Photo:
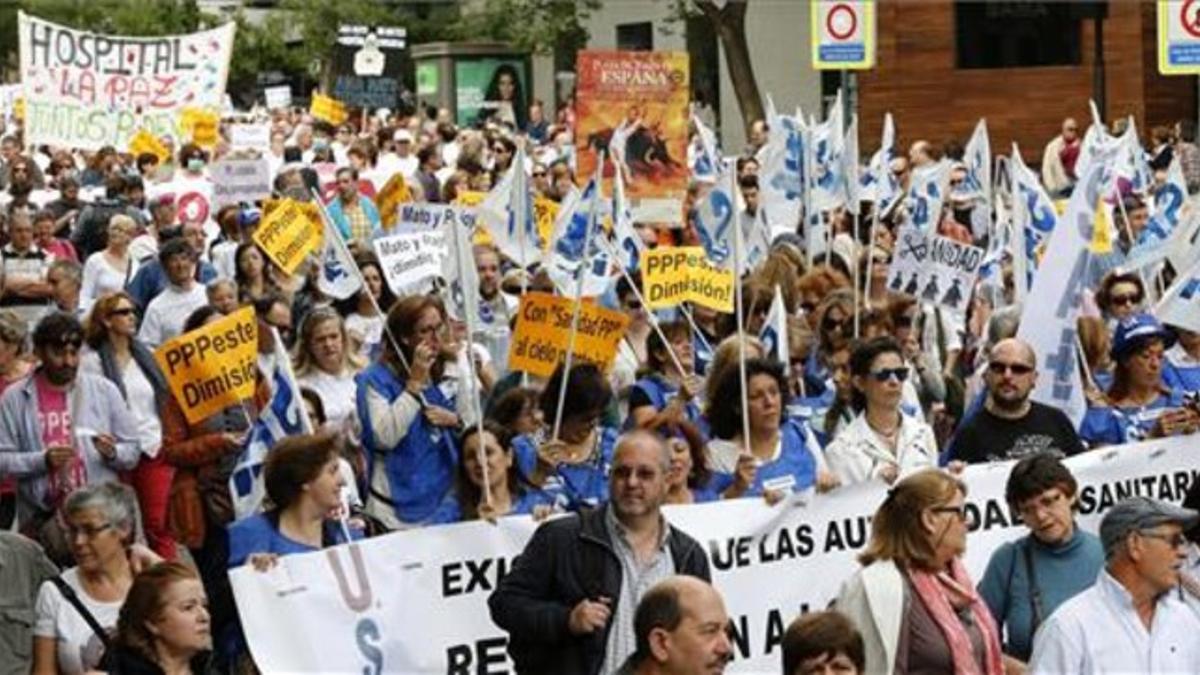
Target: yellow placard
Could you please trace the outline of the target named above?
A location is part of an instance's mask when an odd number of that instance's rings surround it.
[[[136,157],[141,154],[148,153],[155,155],[158,159],[160,163],[166,163],[170,158],[170,151],[158,138],[145,129],[141,129],[130,139],[129,148],[129,152]]]
[[[24,97],[18,97],[13,101],[12,113],[13,117],[24,122],[25,116],[25,112],[26,106]]]
[[[379,212],[382,229],[390,231],[397,223],[399,204],[413,202],[412,192],[405,180],[402,173],[396,172],[376,195],[374,201]]]
[[[553,234],[554,225],[560,210],[560,204],[544,197],[539,196],[534,199],[533,207],[535,214],[535,221],[539,236],[543,244],[543,252],[548,252]]]
[[[1089,248],[1092,253],[1103,254],[1111,253],[1113,249],[1113,224],[1110,217],[1110,212],[1102,198],[1097,202],[1093,227],[1093,235]]]
[[[312,98],[310,109],[310,114],[314,117],[334,125],[339,125],[346,121],[348,117],[348,113],[344,104],[340,101],[328,96],[314,92]]]
[[[179,114],[179,127],[182,135],[198,145],[205,147],[212,147],[216,145],[219,139],[219,116],[216,112],[194,107],[188,107],[181,110]]]
[[[175,338],[163,344],[155,353],[155,359],[166,376],[171,390],[190,424],[195,424],[227,407],[253,397],[256,385],[257,339],[257,324],[253,307],[244,307],[220,320]]]
[[[566,355],[574,306],[573,300],[544,293],[531,292],[522,296],[517,320],[509,351],[509,367],[539,377],[549,377]],[[631,320],[625,314],[600,307],[585,301],[581,306],[575,343],[573,360],[593,363],[606,371],[615,357],[620,340]]]
[[[673,307],[685,301],[692,302],[722,312],[733,312],[733,271],[717,269],[710,264],[702,247],[662,247],[643,251],[641,259],[641,268],[643,276],[643,294],[649,309],[660,309]]]
[[[284,199],[281,203],[273,207],[263,218],[253,235],[253,239],[272,261],[288,274],[293,274],[304,258],[317,249],[322,242],[322,230],[320,218],[312,218],[312,207],[316,205],[304,205],[292,199]]]

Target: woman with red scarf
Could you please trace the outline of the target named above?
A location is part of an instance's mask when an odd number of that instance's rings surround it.
[[[885,674],[928,673],[953,673],[957,675],[1003,675],[1004,665],[997,626],[984,601],[977,595],[960,557],[965,549],[967,530],[964,484],[947,472],[931,469],[914,473],[891,488],[872,520],[871,540],[860,557],[863,567],[843,585],[835,607],[852,619],[863,634],[866,660],[865,672]]]

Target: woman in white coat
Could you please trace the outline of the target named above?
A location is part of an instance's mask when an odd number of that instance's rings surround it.
[[[909,375],[909,368],[905,366],[900,346],[892,337],[872,338],[854,348],[850,362],[853,389],[851,403],[858,414],[853,421],[836,436],[824,452],[829,468],[842,484],[850,484],[879,478],[890,484],[907,474],[920,469],[937,466],[938,450],[934,434],[930,426],[920,419],[906,414],[901,410],[903,385]]]
[[[934,468],[911,474],[892,487],[873,517],[870,543],[859,558],[863,566],[843,584],[835,607],[853,621],[863,636],[866,666],[863,672],[879,675],[898,673],[978,673],[982,675],[1002,675],[1005,671],[998,630],[985,602],[977,594],[960,558],[965,550],[967,532],[966,487],[952,475]]]

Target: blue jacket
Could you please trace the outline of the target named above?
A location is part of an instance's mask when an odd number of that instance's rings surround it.
[[[361,424],[363,445],[366,452],[368,482],[374,474],[374,463],[382,456],[391,494],[390,499],[397,518],[406,523],[424,523],[433,517],[450,492],[458,459],[458,450],[452,431],[432,425],[423,414],[418,414],[408,429],[404,438],[394,447],[379,447],[376,443],[376,435],[368,409],[367,396],[368,388],[376,391],[390,404],[405,393],[405,382],[386,365],[374,363],[356,377],[356,413]],[[453,410],[455,406],[436,385],[429,385],[422,393],[429,404]],[[372,491],[369,498],[382,498]]]
[[[36,372],[11,386],[0,399],[0,476],[15,476],[18,481],[18,518],[21,523],[31,522],[31,518],[43,515],[53,507],[47,500],[48,481],[42,436],[38,421]],[[103,376],[78,371],[73,387],[67,395],[73,429],[110,434],[116,438],[116,453],[113,459],[105,459],[95,448],[90,438],[77,438],[73,440],[84,458],[89,484],[117,480],[117,472],[134,468],[141,456],[135,420],[118,388]]]
[[[773,461],[765,463],[758,467],[754,482],[743,496],[761,496],[766,488],[781,490],[789,489],[793,492],[802,492],[815,484],[818,468],[815,454],[822,451],[818,448],[809,448],[805,440],[805,434],[799,423],[792,419],[786,419],[781,426],[780,435],[782,446],[779,456]],[[721,493],[734,482],[734,476],[730,474],[716,473],[712,482],[713,492]]]
[[[329,216],[336,226],[344,241],[350,242],[353,238],[349,222],[344,212],[341,198],[337,197],[331,202],[327,209]],[[374,203],[365,196],[359,195],[359,204],[371,224],[372,236],[379,231],[381,224],[380,215]]]
[[[1167,393],[1163,394],[1146,406],[1135,408],[1125,408],[1113,406],[1089,407],[1082,422],[1079,432],[1080,439],[1093,448],[1102,445],[1114,445],[1134,442],[1146,439],[1161,415],[1169,409],[1181,407],[1184,403],[1182,393],[1176,389],[1172,389]]]
[[[583,463],[575,464],[562,463],[557,466],[555,472],[548,477],[541,490],[554,497],[555,504],[567,510],[578,510],[584,507],[596,507],[609,499],[608,478],[618,434],[616,428],[600,427],[597,431],[598,435],[596,456]],[[524,479],[528,480],[536,468],[538,459],[536,441],[525,435],[514,438],[513,446],[517,467]]]

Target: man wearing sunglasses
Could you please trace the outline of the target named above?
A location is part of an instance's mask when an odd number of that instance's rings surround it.
[[[1200,523],[1200,513],[1145,497],[1130,497],[1111,508],[1101,521],[1099,533],[1107,561],[1094,586],[1061,605],[1037,632],[1028,672],[1036,675],[1042,673],[1200,673],[1200,619],[1179,597],[1180,572],[1186,560],[1188,541],[1183,533]]]
[[[947,455],[950,459],[971,463],[977,463],[1017,459],[1043,451],[1056,451],[1066,455],[1073,455],[1085,450],[1073,425],[1061,410],[1030,400],[1037,378],[1035,353],[1029,344],[1016,338],[1001,340],[992,348],[984,378],[988,395],[982,409],[963,423],[952,440]]]

